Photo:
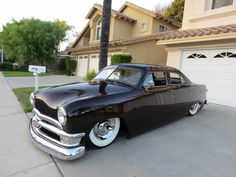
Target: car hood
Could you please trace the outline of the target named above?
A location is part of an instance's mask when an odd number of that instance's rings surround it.
[[[57,109],[57,107],[65,103],[65,102],[80,98],[83,99],[100,96],[103,95],[108,95],[126,92],[131,90],[133,88],[127,86],[109,83],[102,81],[103,82],[87,83],[77,83],[59,86],[46,89],[40,91],[35,93],[36,100],[38,100],[42,103],[45,104],[52,109]]]

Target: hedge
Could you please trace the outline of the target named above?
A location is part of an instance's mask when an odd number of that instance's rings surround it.
[[[95,78],[97,74],[95,70],[92,71],[88,73],[87,72],[86,79],[86,80],[90,81],[94,79]]]
[[[73,74],[73,72],[75,72],[77,64],[77,61],[71,59],[67,59],[66,62],[66,68],[67,74],[68,76],[72,76]]]
[[[113,56],[112,54],[111,61],[112,66],[113,65],[123,63],[131,63],[132,61],[132,56],[127,54],[114,54]]]

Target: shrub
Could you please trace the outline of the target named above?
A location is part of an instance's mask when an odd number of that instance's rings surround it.
[[[90,81],[94,79],[95,78],[97,74],[95,70],[92,71],[88,73],[87,72],[86,79],[86,80]]]
[[[132,59],[132,56],[127,54],[114,54],[116,55],[112,55],[111,60],[111,64],[113,65],[123,63],[131,63]]]
[[[61,72],[65,72],[66,70],[66,59],[62,58],[64,59],[59,59],[58,66],[58,70]]]
[[[0,70],[7,71],[5,70],[9,71],[12,71],[13,69],[13,65],[11,63],[5,62],[4,63],[0,63]]]
[[[71,59],[67,59],[66,62],[66,68],[67,74],[68,76],[72,76],[73,74],[73,72],[75,72],[77,64],[77,61]]]

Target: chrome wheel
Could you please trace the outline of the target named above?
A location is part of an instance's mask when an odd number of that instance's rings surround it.
[[[192,116],[196,114],[200,108],[201,107],[200,103],[195,103],[197,104],[193,104],[190,109],[189,111],[189,115]]]
[[[116,137],[119,131],[120,127],[120,119],[118,118],[112,118],[110,119],[105,120],[107,121],[100,122],[95,125],[90,132],[89,137],[90,140],[92,144],[98,147],[104,147],[112,143]]]

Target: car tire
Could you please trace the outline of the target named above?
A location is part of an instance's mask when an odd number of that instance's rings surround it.
[[[196,103],[194,104],[193,104],[189,110],[188,116],[189,114],[189,116],[193,116],[197,114],[197,113],[201,108],[201,103]]]
[[[101,148],[105,147],[109,145],[114,141],[118,134],[120,129],[120,119],[118,118],[111,118],[104,121],[97,123],[91,130],[89,134],[90,145],[91,143],[92,145],[92,146],[97,148]]]

